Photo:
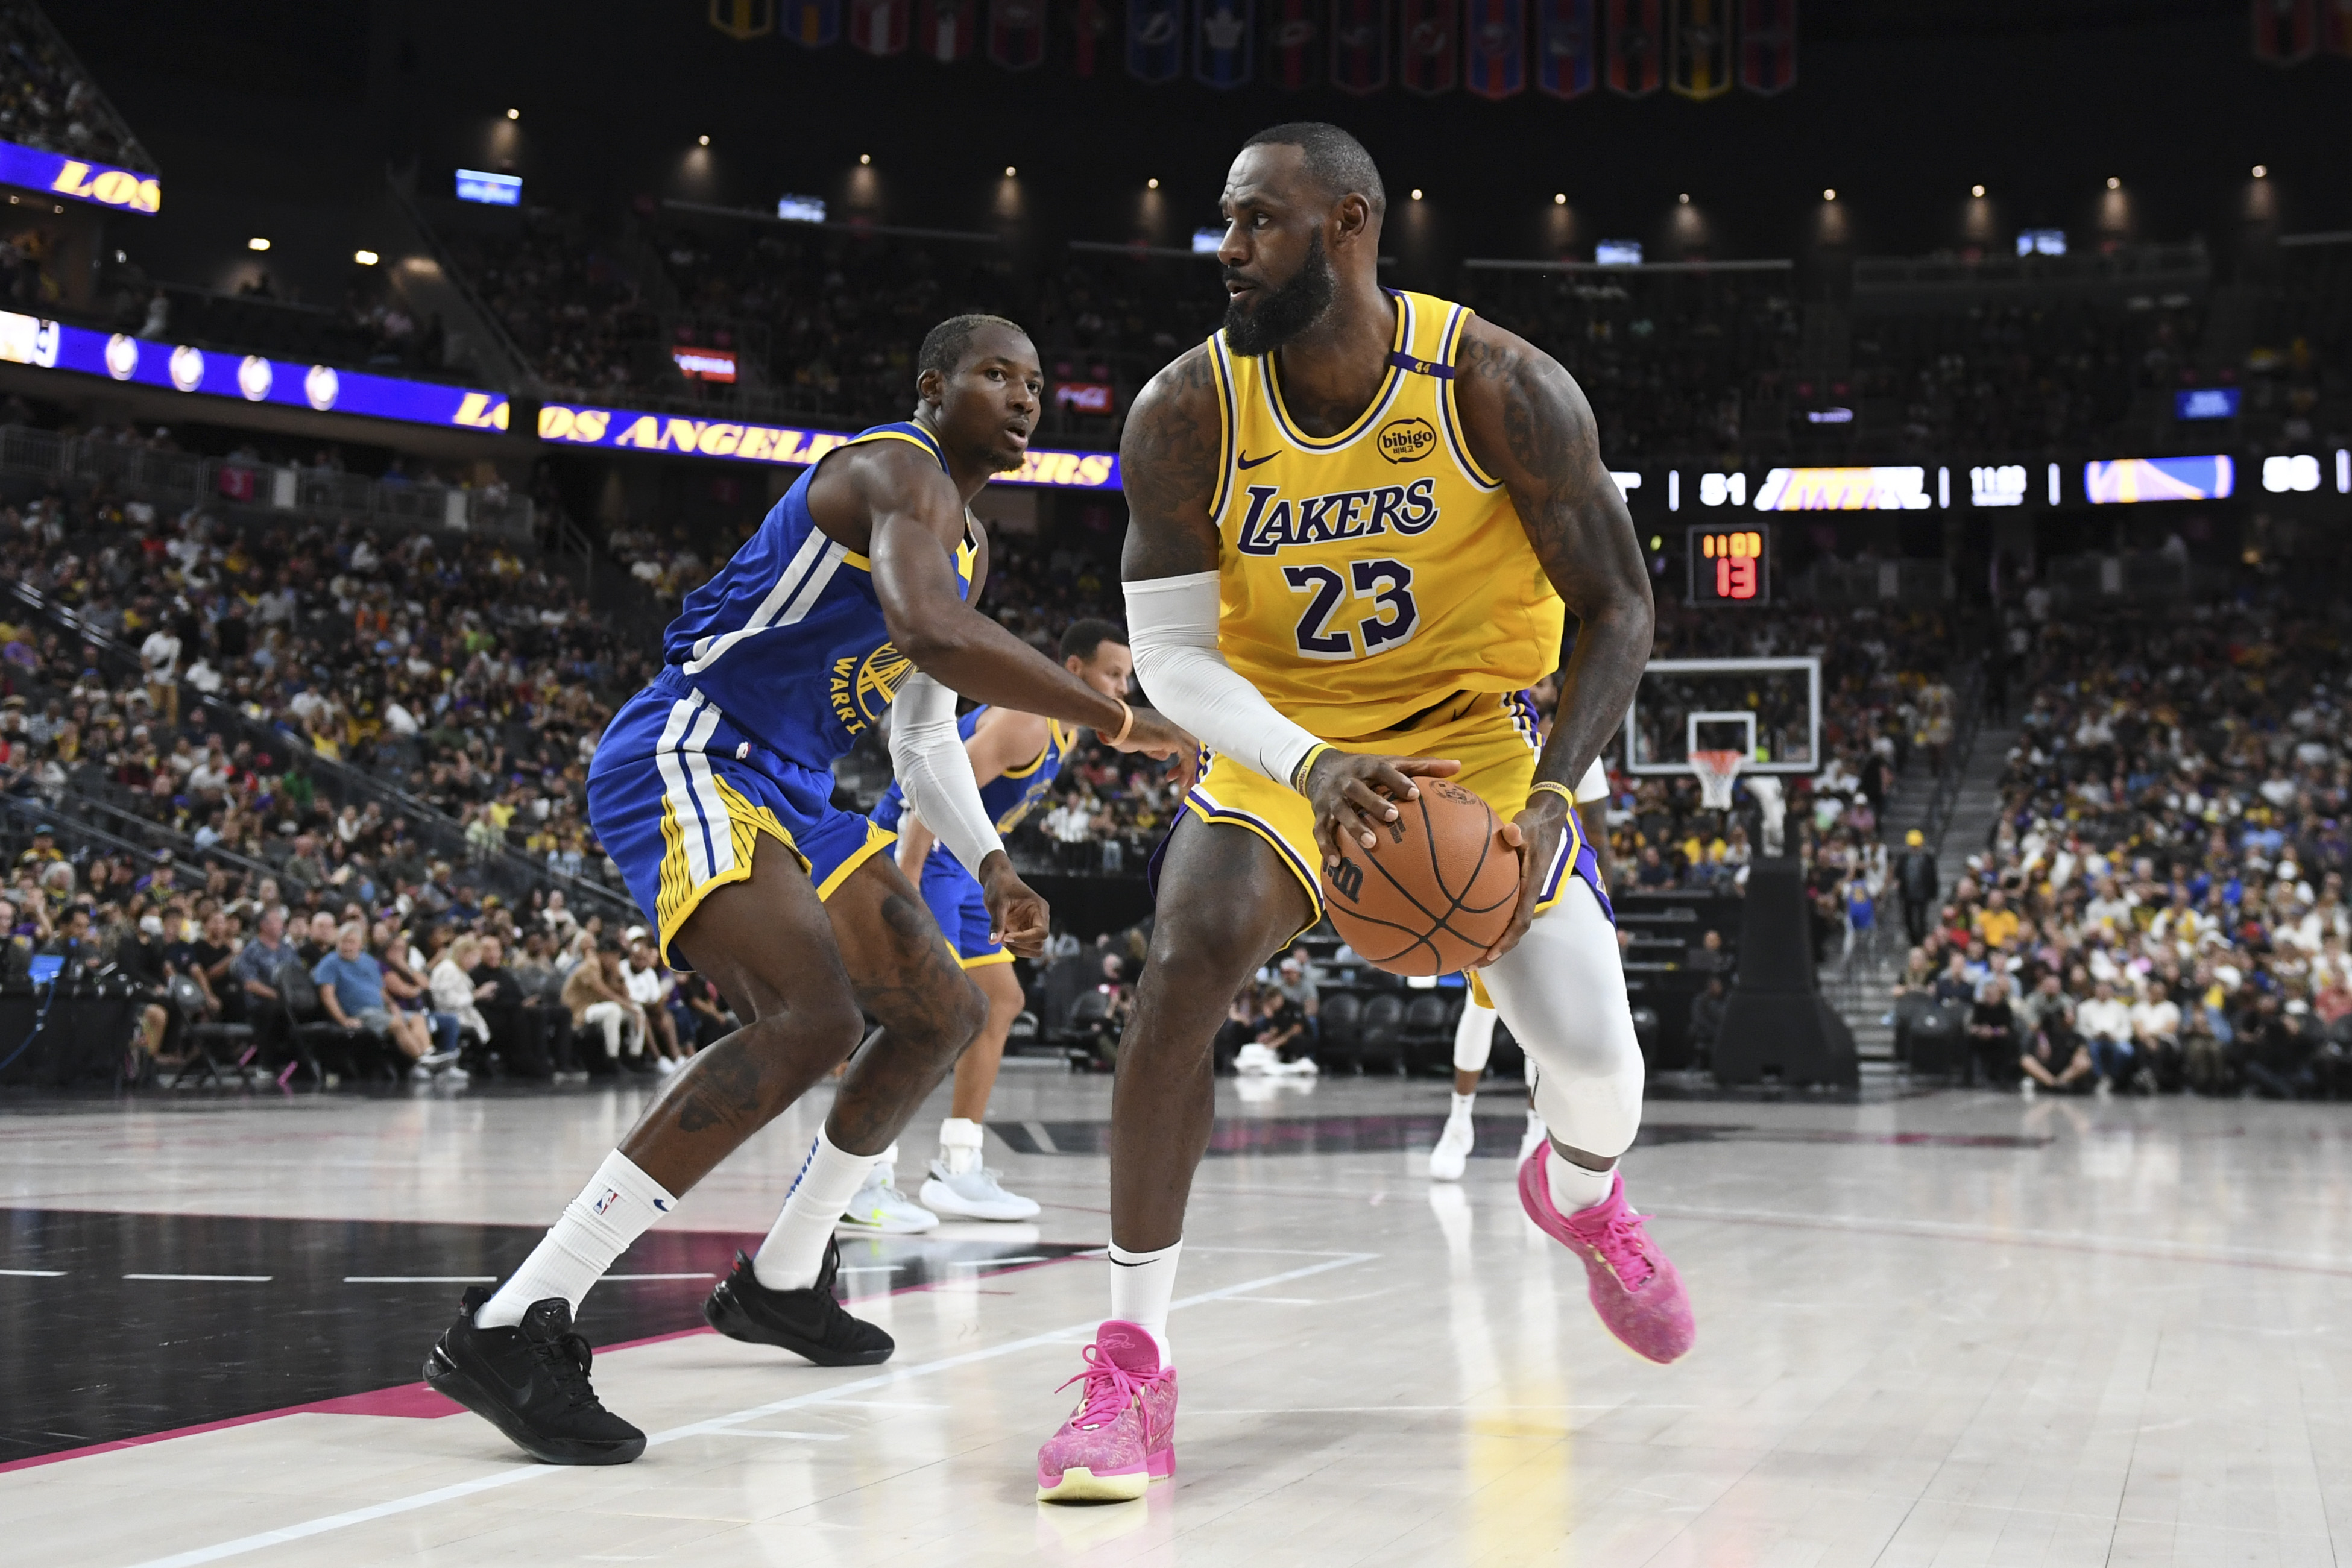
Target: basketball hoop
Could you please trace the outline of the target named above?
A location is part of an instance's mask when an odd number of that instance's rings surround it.
[[[1688,752],[1690,765],[1700,784],[1703,808],[1713,810],[1727,810],[1731,808],[1734,784],[1747,758],[1741,751],[1727,749],[1704,749]]]

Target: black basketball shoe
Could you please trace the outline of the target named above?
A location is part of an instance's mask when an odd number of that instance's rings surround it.
[[[631,1462],[646,1449],[646,1435],[603,1406],[588,1381],[593,1354],[584,1338],[573,1331],[569,1303],[559,1296],[535,1302],[517,1327],[484,1328],[476,1325],[474,1314],[493,1292],[477,1286],[464,1292],[460,1313],[426,1358],[423,1377],[432,1387],[489,1421],[533,1458],[551,1464],[606,1465]]]
[[[832,1293],[841,1260],[837,1243],[829,1239],[818,1278],[810,1288],[776,1291],[761,1285],[754,1274],[751,1258],[738,1250],[731,1272],[714,1288],[703,1310],[707,1321],[720,1333],[740,1341],[782,1347],[824,1366],[866,1365],[884,1362],[895,1352],[895,1341],[884,1330],[849,1315]]]

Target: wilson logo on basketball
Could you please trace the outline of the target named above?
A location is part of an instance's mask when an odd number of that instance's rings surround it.
[[[1339,865],[1328,870],[1328,878],[1334,889],[1352,903],[1360,895],[1365,874],[1361,866],[1352,859],[1343,859]]]
[[[1437,440],[1436,432],[1427,421],[1414,417],[1392,421],[1377,434],[1377,444],[1382,455],[1392,463],[1404,464],[1417,461],[1433,450]]]

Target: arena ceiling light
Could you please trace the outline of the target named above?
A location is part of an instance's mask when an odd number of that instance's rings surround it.
[[[1157,191],[1160,187],[1160,183],[1157,177],[1147,179],[1147,190]]]
[[[2118,177],[2109,176],[2105,182],[2105,187],[2110,191],[2119,190],[2121,183]]]
[[[365,267],[375,267],[381,259],[377,252],[363,248],[354,251],[353,259],[356,264]]]
[[[1565,206],[1567,199],[1564,193],[1556,193],[1553,198],[1553,202],[1556,206]]]
[[[2252,167],[2252,176],[2257,180],[2265,179],[2268,173],[2267,165],[2258,163]]]
[[[248,249],[255,252],[268,252],[271,247],[271,242],[266,237],[256,236],[248,239],[247,244]]]
[[[1410,193],[1411,200],[1418,202],[1423,199],[1423,191],[1420,188],[1412,188]]]
[[[1986,193],[1986,187],[1980,183],[1971,185],[1970,193],[1973,198],[1982,199]]]
[[[1007,179],[1017,178],[1016,166],[1008,164],[1003,169],[1003,177]]]
[[[510,121],[520,120],[520,110],[515,108],[509,108],[505,112],[505,118]]]
[[[861,153],[857,161],[861,166],[870,166],[872,159],[870,154]]]
[[[1824,188],[1822,192],[1822,200],[1826,202],[1835,202],[1837,198],[1837,191],[1833,188]]]
[[[698,137],[698,144],[701,147],[708,148],[710,144],[709,135],[704,134]]]

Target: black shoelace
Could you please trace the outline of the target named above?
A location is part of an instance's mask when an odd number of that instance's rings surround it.
[[[587,1377],[593,1364],[593,1350],[584,1337],[575,1332],[559,1336],[529,1341],[535,1357],[547,1370],[558,1389],[574,1408],[602,1408]]]

